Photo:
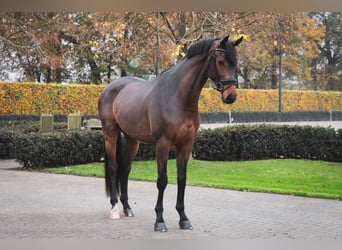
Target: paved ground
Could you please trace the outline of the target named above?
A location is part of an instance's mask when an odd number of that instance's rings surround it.
[[[332,127],[336,129],[342,129],[342,121],[310,121],[302,122],[304,121],[301,121],[297,122],[269,122],[265,124],[285,125],[298,125],[302,126],[306,125],[315,126],[328,127]],[[226,123],[212,123],[210,124],[201,124],[201,128],[213,128],[227,126],[230,124]],[[257,124],[264,124],[261,122],[259,123],[244,123],[246,126],[246,124],[250,125]],[[242,123],[240,123],[232,123],[232,125],[238,125]]]
[[[194,229],[190,231],[178,230],[178,216],[174,208],[176,197],[176,186],[169,184],[166,190],[164,208],[166,221],[169,231],[165,233],[157,233],[152,230],[155,217],[154,210],[157,191],[155,183],[130,181],[129,185],[130,197],[130,203],[135,213],[135,217],[112,221],[108,219],[109,203],[104,190],[104,180],[100,178],[82,177],[9,170],[7,169],[19,166],[12,160],[0,160],[0,239],[16,238],[93,239],[231,239],[285,239],[289,238],[302,239],[342,239],[342,201],[296,197],[292,196],[245,192],[187,186],[186,195],[186,205],[187,213],[192,222]]]

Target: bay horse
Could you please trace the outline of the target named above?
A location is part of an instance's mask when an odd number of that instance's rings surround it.
[[[184,212],[184,196],[185,192],[187,164],[193,145],[193,141],[200,125],[200,117],[198,107],[198,103],[201,91],[208,77],[214,82],[217,90],[221,92],[222,102],[230,104],[236,100],[237,80],[235,76],[237,65],[237,54],[235,48],[242,41],[243,36],[234,41],[228,40],[228,36],[222,39],[204,39],[190,46],[184,58],[180,60],[177,64],[164,72],[151,81],[126,76],[113,81],[103,90],[98,101],[98,110],[102,125],[105,147],[105,183],[107,194],[110,198],[111,207],[109,219],[120,219],[120,214],[118,204],[118,196],[122,204],[124,216],[135,216],[129,204],[127,191],[129,174],[131,169],[131,164],[137,153],[140,141],[155,144],[156,151],[158,196],[155,208],[156,218],[154,226],[155,231],[168,231],[163,216],[163,195],[168,182],[167,173],[167,164],[169,152],[173,146],[176,150],[177,180],[178,185],[176,207],[180,217],[179,224],[180,229],[193,229],[190,221]],[[122,149],[121,132],[124,136],[126,145],[124,154]]]

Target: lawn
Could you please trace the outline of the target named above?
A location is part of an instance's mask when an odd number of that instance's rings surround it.
[[[342,200],[342,163],[318,161],[290,159],[278,159],[276,160],[268,160],[229,162],[190,160],[188,165],[187,184],[217,188],[221,188],[237,190],[265,192],[296,195],[301,196],[327,198]],[[92,164],[78,165],[66,167],[52,168],[43,169],[42,171],[56,173],[103,177],[103,163],[94,163]],[[156,181],[157,169],[155,161],[135,161],[130,176],[130,180]],[[176,173],[175,160],[169,160],[168,165],[168,175],[169,183],[176,183]]]

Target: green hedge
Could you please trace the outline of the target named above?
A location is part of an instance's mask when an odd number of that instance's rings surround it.
[[[101,132],[81,131],[83,132],[64,132],[42,133],[30,133],[26,134],[22,133],[17,134],[14,139],[16,146],[15,154],[18,161],[25,167],[35,168],[44,167],[53,167],[70,165],[87,163],[97,161],[99,161],[103,155],[103,140]]]
[[[0,159],[6,159],[15,158],[15,142],[14,137],[16,136],[17,132],[6,128],[0,128]]]
[[[94,131],[86,130],[78,132],[74,131],[70,132],[66,131],[57,131],[49,133],[30,132],[33,127],[29,126],[24,129],[21,127],[15,130],[4,128],[0,128],[0,159],[5,159],[14,158],[26,168],[31,168],[54,167],[88,163],[102,160],[104,156],[104,144],[102,131]],[[135,160],[151,160],[155,159],[155,154],[154,145],[151,144],[141,143]],[[170,151],[170,157],[175,157],[175,150]]]
[[[319,159],[329,161],[342,161],[342,130],[335,131],[335,128],[328,128],[307,126],[265,125],[240,125],[236,126],[214,129],[200,130],[196,137],[194,144],[194,154],[197,159],[226,161],[229,160],[253,160],[275,158],[292,158]]]
[[[224,161],[237,160],[252,160],[278,158],[300,158],[342,162],[342,131],[329,128],[307,126],[247,125],[241,125],[214,129],[201,129],[195,137],[193,155],[195,159]],[[25,167],[33,168],[62,166],[100,161],[103,157],[104,147],[102,131],[88,131],[72,132],[62,131],[50,133],[31,132],[25,133],[20,130],[0,129],[0,158],[15,158]],[[150,160],[155,158],[154,145],[141,143],[136,160]],[[175,151],[171,149],[170,158],[175,158]]]

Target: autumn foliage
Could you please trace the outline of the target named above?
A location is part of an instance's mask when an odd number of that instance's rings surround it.
[[[221,97],[219,93],[212,89],[206,88],[202,90],[199,103],[199,108],[201,112],[222,112],[229,111],[242,112],[249,111],[247,112],[270,111],[278,111],[278,90],[262,90],[240,89],[238,91],[238,95],[237,100],[234,104],[230,105],[225,104],[221,101]],[[338,111],[342,111],[342,96],[341,92],[313,91],[295,91],[285,90],[282,95],[283,105],[283,112],[296,111],[330,111],[328,110]]]
[[[105,85],[86,85],[72,84],[68,85],[54,84],[22,83],[0,83],[0,115],[7,114],[41,114],[45,113],[56,114],[68,114],[78,112],[82,114],[97,114],[97,100]],[[199,108],[200,112],[227,112],[230,110],[236,112],[242,112],[247,111],[251,112],[264,111],[278,111],[278,90],[262,90],[238,89],[238,100],[232,105],[224,104],[221,99],[220,93],[210,88],[204,88],[199,99]],[[342,96],[341,92],[314,91],[297,91],[283,90],[283,112],[294,111],[342,111]]]
[[[239,69],[237,73],[240,86],[249,89],[276,89],[279,84],[279,71],[281,67],[282,85],[286,90],[294,87],[307,90],[342,90],[341,59],[341,48],[342,12],[233,12],[229,11],[217,12],[213,11],[141,12],[1,12],[0,17],[0,81],[20,81],[54,83],[73,82],[99,84],[107,83],[120,76],[128,75],[145,78],[157,75],[177,63],[187,52],[190,46],[201,39],[212,38],[222,38],[230,34],[230,40],[235,40],[243,36],[243,41],[237,49],[239,57]]]
[[[92,85],[70,85],[52,84],[20,83],[12,84],[14,83],[0,83],[0,114],[41,114],[45,113],[62,114],[68,114],[76,112],[79,112],[83,114],[97,114],[97,98],[103,89],[104,85],[100,86]]]

